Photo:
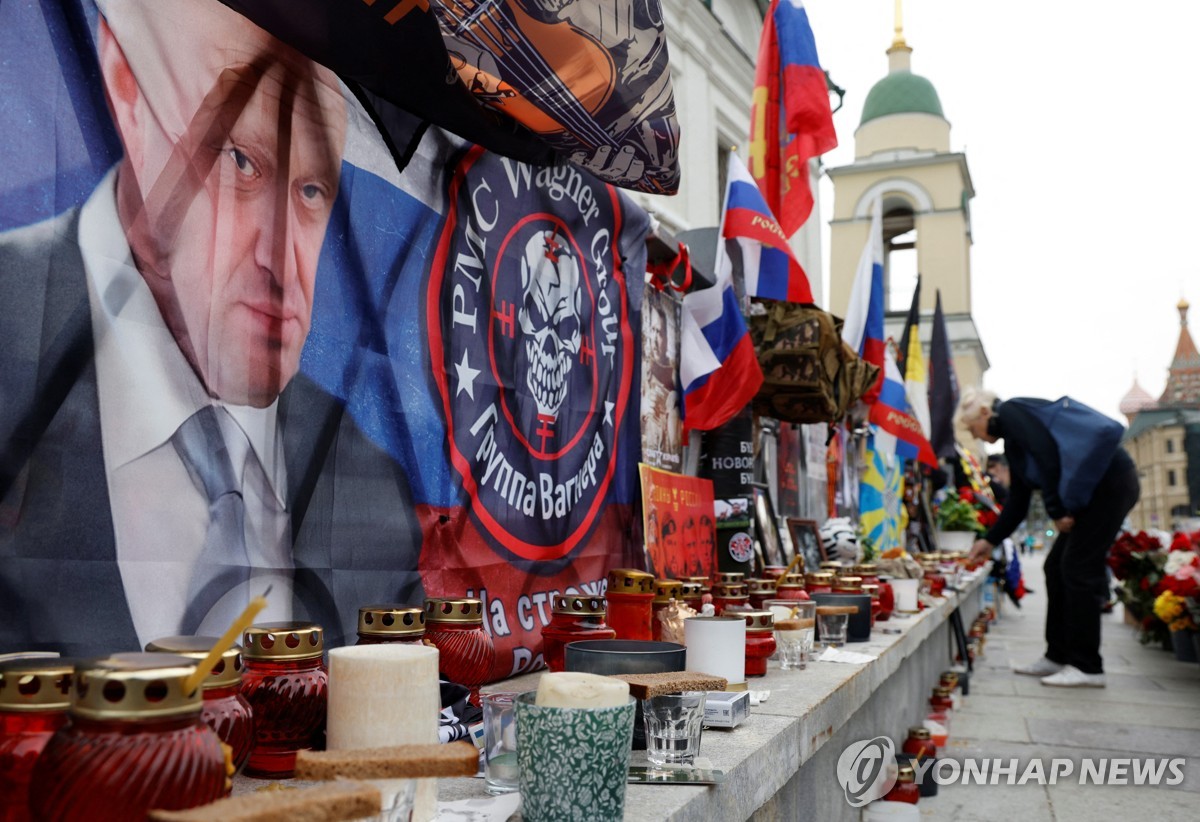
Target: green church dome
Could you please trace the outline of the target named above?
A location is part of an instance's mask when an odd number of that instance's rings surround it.
[[[943,112],[939,98],[933,84],[925,78],[904,70],[891,72],[873,86],[868,94],[864,105],[860,125],[883,116],[901,113],[928,113],[944,118]]]

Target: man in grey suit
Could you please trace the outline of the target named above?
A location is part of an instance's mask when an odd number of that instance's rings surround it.
[[[214,0],[107,0],[99,31],[99,57],[107,97],[125,154],[82,207],[0,238],[0,652],[54,648],[75,654],[133,650],[159,635],[221,632],[254,594],[275,586],[264,619],[310,619],[325,624],[333,644],[352,634],[359,604],[421,599],[417,562],[421,540],[402,469],[358,430],[339,402],[297,371],[311,316],[317,263],[338,184],[346,127],[345,103],[335,77]]]

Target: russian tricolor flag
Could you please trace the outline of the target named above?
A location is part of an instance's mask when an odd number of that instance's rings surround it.
[[[752,296],[799,303],[813,303],[813,296],[807,275],[789,247],[787,239],[751,174],[738,155],[730,152],[727,189],[721,236],[738,242],[741,252],[746,293]],[[728,260],[723,248],[718,248],[718,267],[723,256]]]
[[[763,377],[733,285],[732,262],[726,252],[724,240],[718,240],[715,266],[715,285],[688,293],[683,300],[680,366],[680,381],[684,388],[683,405],[684,425],[687,429],[710,430],[724,424],[748,404],[761,386]],[[753,210],[737,207],[736,221],[752,226],[753,231],[772,238],[771,227],[780,232],[773,219],[755,221]],[[739,168],[749,181],[749,186],[761,204],[762,198],[743,164],[731,153],[726,198],[726,204],[732,203],[735,168]],[[735,209],[727,205],[718,237],[728,237],[728,222]],[[746,246],[760,246],[761,240],[741,240],[744,255]],[[743,191],[741,196],[746,200],[750,193]]]
[[[867,242],[860,257],[844,322],[842,336],[843,340],[866,361],[880,367],[880,377],[862,398],[862,402],[871,405],[879,395],[884,374],[884,321],[883,244],[881,202],[877,197],[872,206],[872,219]]]
[[[903,381],[891,350],[885,348],[885,365],[882,386],[878,399],[870,408],[868,420],[878,427],[875,438],[876,449],[882,453],[893,452],[903,459],[917,459],[931,467],[937,467],[937,459],[932,448],[910,406]]]

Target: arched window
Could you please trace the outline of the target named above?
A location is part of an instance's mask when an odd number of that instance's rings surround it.
[[[913,208],[904,198],[889,196],[883,200],[883,229],[885,260],[884,270],[885,308],[886,312],[907,312],[910,306],[918,275],[917,255],[917,232]]]

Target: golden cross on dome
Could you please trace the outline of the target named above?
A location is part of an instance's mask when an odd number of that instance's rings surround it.
[[[892,47],[907,47],[903,34],[902,13],[902,0],[895,0],[894,23],[894,37]]]

